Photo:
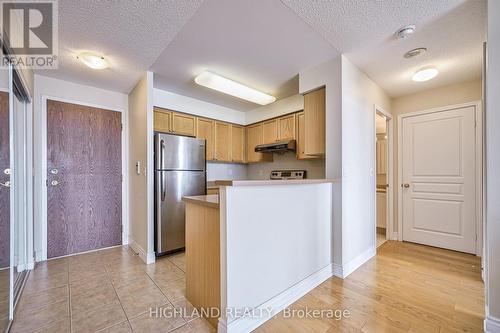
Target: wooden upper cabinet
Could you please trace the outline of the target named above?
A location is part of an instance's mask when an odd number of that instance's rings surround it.
[[[215,121],[215,160],[228,162],[231,161],[231,125],[227,123]]]
[[[279,141],[278,126],[278,119],[271,119],[273,120],[264,121],[262,124],[263,138],[263,142],[264,144],[271,143],[278,141]]]
[[[215,121],[210,119],[198,118],[196,120],[196,128],[197,138],[204,139],[206,140],[206,161],[210,161],[214,159],[215,137]]]
[[[306,155],[304,151],[305,149],[305,117],[304,112],[300,112],[296,114],[296,138],[297,142],[296,151],[297,159],[309,159],[318,158],[319,156],[310,155]]]
[[[272,154],[268,154],[255,152],[255,147],[258,145],[263,144],[264,140],[263,135],[263,123],[260,123],[252,125],[246,127],[246,134],[247,154],[246,159],[248,163],[260,162],[265,161],[272,161],[273,159]]]
[[[239,163],[245,163],[245,130],[243,126],[231,125],[231,161]]]
[[[164,109],[154,107],[154,131],[163,132],[167,133],[171,131],[170,129],[171,123],[172,112]]]
[[[321,156],[325,154],[325,88],[323,88],[313,91],[304,95],[304,104],[305,126],[304,130],[305,136],[305,142],[304,153],[308,155],[317,155]]]
[[[279,140],[291,140],[295,139],[296,127],[296,113],[288,115],[278,118],[278,128]]]
[[[188,136],[192,136],[192,137],[196,136],[196,117],[184,114],[177,113],[173,112],[172,115],[172,119],[171,132],[175,134]]]

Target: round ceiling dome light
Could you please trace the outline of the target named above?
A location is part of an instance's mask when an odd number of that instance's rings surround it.
[[[404,58],[409,59],[423,54],[427,52],[427,48],[423,47],[419,48],[413,49],[409,51],[404,54]]]
[[[426,67],[419,70],[412,76],[412,80],[418,82],[422,82],[430,80],[437,76],[440,72],[434,67]]]
[[[77,59],[83,62],[84,64],[93,69],[104,69],[109,67],[108,63],[104,57],[95,54],[91,52],[83,52],[77,56]]]
[[[409,25],[399,29],[395,34],[399,39],[404,39],[406,38],[415,32],[416,28],[416,26],[414,25]]]

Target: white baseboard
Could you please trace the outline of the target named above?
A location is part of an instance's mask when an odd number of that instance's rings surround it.
[[[500,333],[500,319],[494,317],[488,316],[487,316],[484,322],[484,329],[486,333]]]
[[[369,248],[369,249],[365,251],[347,263],[342,266],[337,268],[335,276],[339,277],[344,279],[345,278],[357,269],[367,261],[376,255],[376,248]]]
[[[332,276],[333,269],[333,265],[331,264],[313,274],[261,305],[254,309],[259,313],[265,314],[265,316],[247,317],[238,318],[228,323],[222,318],[219,319],[218,326],[218,333],[242,333],[251,332],[271,318],[306,294]]]
[[[146,264],[150,264],[155,262],[155,254],[154,252],[150,252],[148,253],[136,242],[133,239],[129,238],[129,244],[128,244],[139,256]]]

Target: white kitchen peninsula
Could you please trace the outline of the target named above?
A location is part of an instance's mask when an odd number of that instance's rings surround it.
[[[217,305],[221,309],[217,327],[220,332],[247,332],[253,330],[275,314],[314,288],[332,275],[332,223],[334,187],[340,184],[338,180],[309,179],[303,180],[267,181],[232,181],[221,184],[219,198],[215,195],[183,198],[186,203],[186,272],[188,300],[197,308]],[[215,302],[205,303],[201,294],[211,295],[218,286],[220,290]],[[194,253],[217,251],[219,260],[213,261],[216,255],[206,256],[204,260]],[[210,268],[217,267],[218,278]],[[201,229],[208,233],[200,237]],[[219,246],[214,246],[213,240],[219,241]],[[203,242],[205,236],[212,242]],[[211,282],[217,284],[209,288]]]

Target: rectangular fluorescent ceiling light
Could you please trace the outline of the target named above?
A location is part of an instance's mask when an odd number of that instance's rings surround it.
[[[249,87],[231,80],[215,74],[208,71],[204,71],[195,78],[195,82],[200,85],[249,101],[257,104],[264,105],[270,104],[277,99],[273,96],[269,95]]]

